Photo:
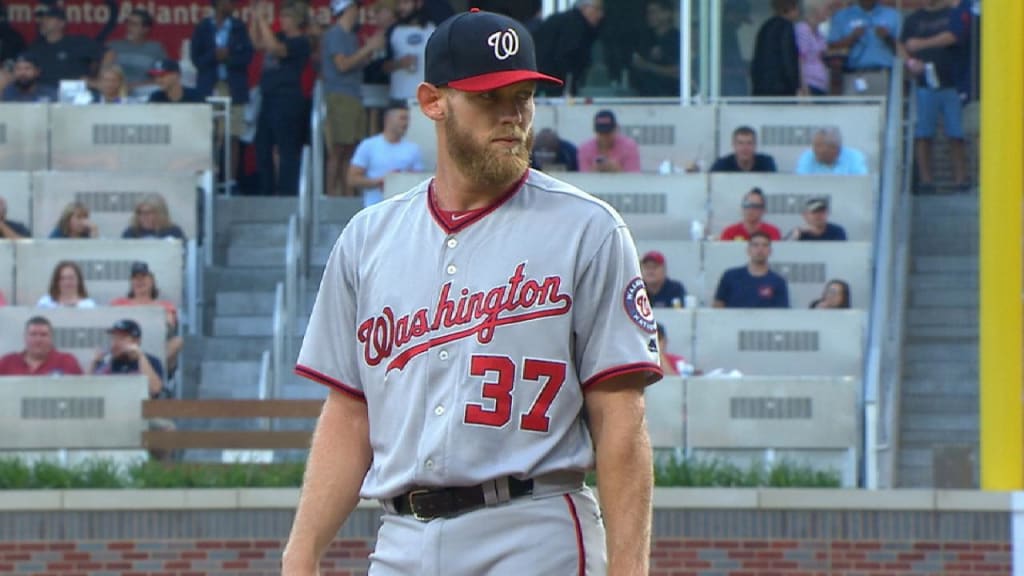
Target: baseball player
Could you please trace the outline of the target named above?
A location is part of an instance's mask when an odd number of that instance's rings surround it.
[[[632,238],[619,215],[607,205],[569,185],[529,169],[536,83],[559,81],[537,72],[532,37],[519,22],[493,13],[469,11],[444,21],[427,42],[423,83],[416,89],[420,111],[436,124],[438,155],[436,176],[409,191],[360,212],[346,225],[329,259],[295,370],[331,388],[315,432],[299,508],[283,558],[285,575],[315,575],[321,555],[361,497],[379,500],[385,510],[368,572],[372,575],[646,575],[651,521],[652,459],[644,420],[643,387],[661,378],[655,324]],[[596,466],[601,508],[582,480]]]

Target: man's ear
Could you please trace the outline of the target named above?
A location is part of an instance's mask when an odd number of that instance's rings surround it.
[[[417,100],[423,114],[434,121],[441,121],[445,119],[447,111],[445,102],[445,95],[441,89],[429,83],[423,82],[417,86]]]

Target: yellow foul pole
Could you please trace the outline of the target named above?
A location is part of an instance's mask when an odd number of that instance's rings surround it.
[[[980,405],[981,487],[986,490],[1018,490],[1024,488],[1024,387],[1022,367],[1022,241],[1022,199],[1024,188],[1024,2],[1020,0],[984,0],[981,22],[982,62],[980,148]]]

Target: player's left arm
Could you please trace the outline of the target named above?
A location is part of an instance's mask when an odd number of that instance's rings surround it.
[[[630,373],[616,376],[595,384],[587,389],[585,400],[588,422],[596,453],[598,492],[606,529],[606,540],[609,576],[643,576],[647,574],[650,548],[653,481],[652,449],[646,428],[643,391],[648,381],[644,373]]]

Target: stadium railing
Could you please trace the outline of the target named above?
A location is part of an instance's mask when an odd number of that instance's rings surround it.
[[[910,113],[905,117],[903,95],[904,77],[902,61],[893,65],[887,108],[884,161],[882,171],[880,200],[878,210],[875,246],[875,285],[870,318],[863,396],[865,458],[864,463],[864,487],[871,489],[890,488],[894,485],[899,423],[899,388],[902,375],[903,326],[906,298],[911,223],[910,178],[913,139],[914,99],[910,99]]]

